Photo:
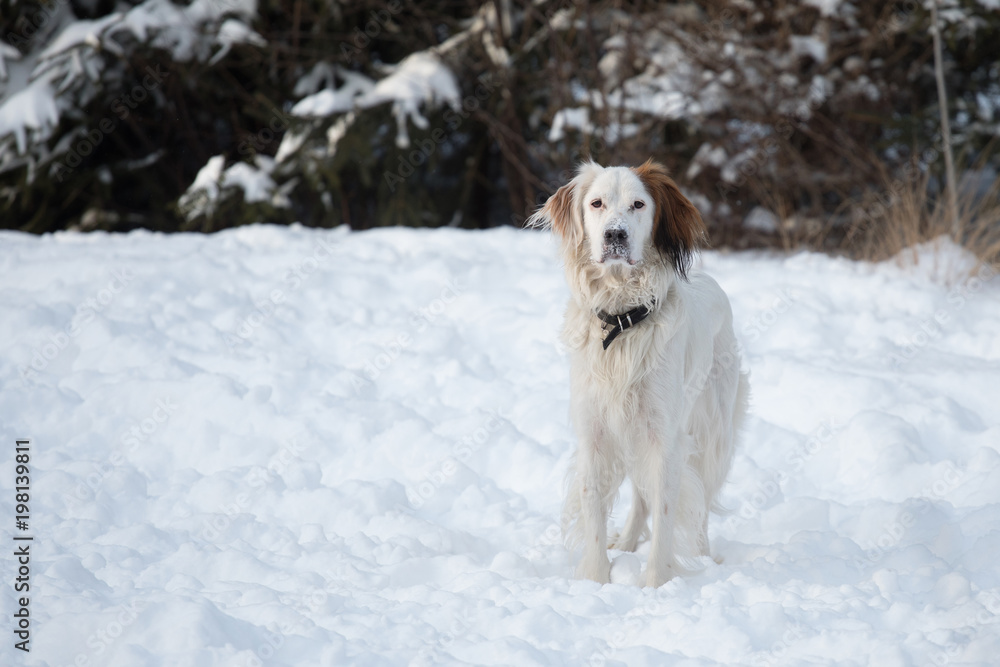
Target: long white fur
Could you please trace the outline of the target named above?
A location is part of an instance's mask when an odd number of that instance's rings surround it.
[[[634,552],[640,539],[648,535],[652,542],[646,570],[646,585],[658,587],[677,573],[687,572],[684,561],[708,553],[707,517],[728,474],[749,396],[748,375],[741,371],[729,300],[714,280],[698,272],[685,281],[652,242],[654,206],[642,180],[628,167],[603,168],[593,162],[582,165],[572,183],[571,220],[552,220],[553,207],[546,206],[528,220],[531,225],[559,228],[566,276],[572,295],[566,311],[562,337],[571,357],[571,419],[578,441],[563,511],[563,526],[569,545],[583,548],[576,576],[602,582],[609,582],[608,546]],[[647,319],[619,335],[606,351],[602,346],[603,330],[595,312],[622,313],[641,304],[654,307]],[[628,228],[637,262],[600,262],[600,237],[610,221]],[[634,502],[621,534],[609,545],[607,531],[608,514],[626,475],[634,486]],[[639,197],[648,204],[639,211],[628,205]],[[601,197],[603,214],[590,204]]]

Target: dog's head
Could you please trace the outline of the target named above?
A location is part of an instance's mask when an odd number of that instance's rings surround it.
[[[621,264],[629,267],[648,260],[647,253],[658,252],[672,265],[677,274],[685,278],[692,255],[705,235],[705,227],[696,208],[681,192],[662,165],[651,160],[639,167],[602,167],[594,162],[584,163],[570,182],[560,188],[527,223],[533,226],[550,225],[565,245],[573,249],[586,248],[592,262],[607,265]]]

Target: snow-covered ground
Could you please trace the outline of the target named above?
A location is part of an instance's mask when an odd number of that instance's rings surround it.
[[[551,240],[539,233],[501,229],[487,232],[384,230],[359,233],[256,226],[212,235],[0,234],[0,414],[4,665],[543,665],[996,664],[1000,641],[1000,281],[953,248],[922,249],[917,265],[859,263],[817,255],[705,254],[702,263],[730,294],[754,390],[753,414],[723,498],[733,513],[711,519],[712,548],[724,561],[655,590],[629,585],[638,562],[620,557],[610,586],[575,580],[556,526],[569,454],[567,358],[556,341],[567,291]],[[31,437],[31,654],[13,649],[14,439]],[[624,495],[613,521],[623,522]]]

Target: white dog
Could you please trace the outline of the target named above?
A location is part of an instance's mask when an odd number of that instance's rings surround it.
[[[584,549],[577,576],[608,583],[610,570],[607,546],[634,552],[641,537],[651,537],[645,584],[656,587],[685,569],[678,558],[708,556],[707,517],[730,468],[739,426],[746,412],[749,394],[748,375],[741,371],[729,300],[716,282],[701,273],[686,277],[692,254],[706,233],[700,216],[660,164],[650,161],[638,168],[604,167],[592,162],[581,165],[575,178],[559,189],[529,221],[532,226],[551,226],[560,239],[567,280],[572,294],[565,316],[563,339],[571,354],[571,420],[579,442],[563,514],[564,530],[572,545]],[[607,530],[608,515],[625,475],[633,482],[634,501],[622,533],[609,544]],[[651,536],[646,522],[651,516]]]

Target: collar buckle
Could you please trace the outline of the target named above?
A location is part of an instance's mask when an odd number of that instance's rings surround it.
[[[633,327],[647,317],[655,306],[655,302],[650,306],[641,305],[624,313],[612,315],[602,311],[597,311],[597,317],[602,321],[603,341],[603,348],[606,350],[613,340],[620,334],[627,329]],[[625,322],[621,319],[625,317]]]

